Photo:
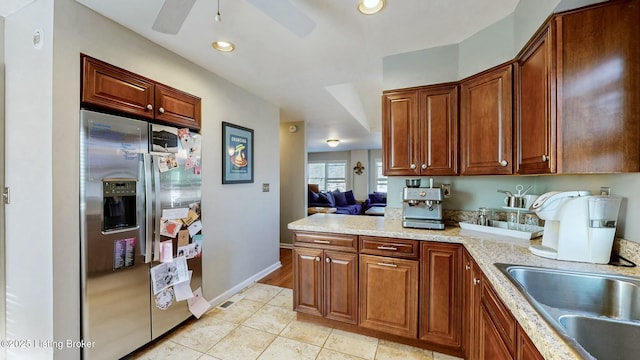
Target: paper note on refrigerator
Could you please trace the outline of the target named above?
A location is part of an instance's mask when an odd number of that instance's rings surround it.
[[[202,229],[202,225],[201,221],[196,221],[188,227],[189,232],[191,236],[192,237],[199,233]]]
[[[178,231],[182,228],[182,224],[181,220],[170,220],[162,218],[160,222],[160,234],[168,237],[175,238],[178,233]]]
[[[151,276],[153,291],[156,294],[170,286],[189,280],[189,270],[188,270],[186,258],[182,257],[176,257],[172,262],[162,263],[151,268]]]
[[[189,208],[169,208],[167,209],[163,209],[162,212],[162,218],[165,219],[181,219],[187,217],[189,213]]]
[[[193,291],[194,296],[187,300],[189,309],[194,316],[199,319],[211,306],[208,301],[205,300],[203,296],[201,287]]]
[[[160,243],[160,261],[164,263],[173,261],[173,245],[172,240],[168,240]]]
[[[185,281],[180,283],[175,284],[173,287],[176,301],[182,301],[193,297],[194,295],[191,288],[190,283],[190,279],[189,281]],[[191,278],[192,272],[193,271],[189,271],[189,278]]]

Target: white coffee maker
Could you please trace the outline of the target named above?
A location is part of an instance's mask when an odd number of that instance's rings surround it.
[[[622,198],[607,196],[591,196],[590,191],[555,191],[543,194],[531,205],[530,210],[535,211],[539,218],[545,220],[544,232],[541,245],[532,245],[529,249],[535,255],[553,259],[604,264],[609,263],[616,227],[617,218]]]

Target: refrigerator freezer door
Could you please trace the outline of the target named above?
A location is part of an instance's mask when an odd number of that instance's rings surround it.
[[[190,153],[188,149],[184,149],[182,144],[192,141],[199,142],[199,134],[191,134],[189,140],[179,137],[177,141],[170,144],[177,145],[177,150],[173,148],[162,154],[153,152],[152,168],[154,181],[154,212],[154,242],[172,241],[173,258],[177,256],[178,246],[178,236],[174,237],[162,236],[160,232],[163,212],[172,209],[191,209],[200,216],[201,188],[201,174],[194,167],[190,167],[189,162],[199,162],[199,148],[197,154]],[[169,307],[163,310],[162,303],[156,304],[156,296],[152,293],[152,338],[154,339],[176,326],[191,316],[188,306],[186,301],[173,301]],[[192,271],[191,287],[193,291],[202,285],[201,279],[202,269],[201,256],[187,260],[189,270]],[[178,129],[152,124],[152,134],[156,134],[155,138],[171,138],[168,133],[177,134]],[[154,261],[151,266],[157,266],[158,262]],[[152,143],[152,150],[159,150],[158,146],[154,148]],[[182,230],[187,230],[187,226],[183,224]],[[192,235],[189,240],[193,242]],[[158,249],[159,245],[153,248]]]
[[[81,274],[82,338],[95,344],[93,348],[84,348],[84,359],[115,359],[126,355],[151,340],[150,325],[150,293],[149,264],[145,264],[143,254],[145,235],[145,209],[142,155],[148,150],[148,126],[145,122],[90,111],[81,110],[80,190],[81,200]],[[117,211],[135,211],[134,221],[126,220],[121,227],[104,227],[105,215],[117,220]],[[111,191],[121,186],[135,186],[135,190],[128,188],[126,196],[135,196],[134,207],[120,208],[114,205],[119,203],[119,195]],[[111,196],[112,202],[104,201]]]

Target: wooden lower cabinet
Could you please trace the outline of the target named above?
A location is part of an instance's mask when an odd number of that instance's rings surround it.
[[[357,307],[358,271],[357,267],[358,261],[358,254],[310,248],[294,247],[293,252],[294,290],[293,294],[294,310],[300,312],[323,317],[352,324],[357,324]]]
[[[379,256],[366,255],[360,254],[360,326],[396,335],[414,338],[417,336],[418,310],[418,273],[419,264],[417,260],[410,260]]]
[[[468,335],[464,343],[465,350],[464,354],[465,359],[476,360],[499,360],[504,359],[515,360],[540,360],[544,359],[535,346],[497,295],[491,285],[469,253],[465,250],[463,256],[464,271],[463,278],[464,304],[464,333]]]
[[[537,349],[531,340],[520,326],[518,326],[517,343],[517,349],[516,360],[544,360],[544,358]]]
[[[423,242],[421,249],[420,311],[419,328],[419,338],[453,350],[462,353],[462,271],[462,245],[456,244],[429,242]]]
[[[293,253],[293,308],[303,319],[322,324],[395,341],[473,360],[544,360],[541,354],[501,300],[474,259],[461,244],[327,233],[295,232]]]
[[[492,319],[485,305],[481,305],[478,314],[478,325],[476,335],[478,337],[477,342],[477,360],[502,360],[513,359],[512,355],[501,337],[500,333]]]

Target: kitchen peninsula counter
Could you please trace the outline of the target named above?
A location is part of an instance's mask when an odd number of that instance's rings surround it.
[[[640,277],[640,269],[615,266],[552,260],[531,255],[528,247],[532,241],[465,230],[449,225],[443,230],[431,230],[403,228],[401,219],[387,216],[383,217],[325,214],[316,214],[293,222],[288,225],[289,230],[372,236],[463,244],[489,280],[501,299],[533,342],[545,359],[578,359],[582,358],[538,313],[511,282],[495,267],[493,263],[503,263],[545,267],[569,270],[613,274]],[[635,261],[635,254],[624,254],[628,257]]]

